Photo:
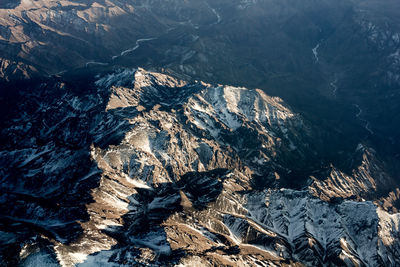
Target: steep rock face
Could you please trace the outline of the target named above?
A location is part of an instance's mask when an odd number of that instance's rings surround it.
[[[384,174],[382,164],[370,149],[359,145],[354,155],[362,158],[360,165],[350,175],[332,165],[328,171],[316,168],[322,164],[316,136],[321,130],[310,125],[278,98],[268,96],[259,90],[181,81],[169,76],[140,69],[118,71],[97,77],[92,87],[82,94],[80,86],[71,91],[68,85],[61,82],[41,84],[42,90],[32,91],[26,103],[28,113],[19,116],[2,132],[7,141],[0,158],[11,169],[3,170],[1,205],[8,215],[0,219],[2,263],[17,263],[27,266],[36,263],[58,266],[89,266],[105,264],[111,266],[128,266],[138,264],[181,265],[278,266],[312,265],[317,266],[395,266],[399,264],[399,214],[391,215],[373,203],[392,181],[389,175]],[[47,102],[37,101],[55,91],[63,97],[46,97]],[[7,255],[7,251],[15,251],[13,256]],[[391,206],[387,200],[382,207]],[[310,172],[299,172],[309,167]]]
[[[327,201],[337,198],[349,198],[361,200],[366,199],[375,200],[380,194],[385,195],[395,187],[396,185],[390,175],[385,172],[385,168],[382,162],[378,159],[374,150],[359,144],[355,152],[355,158],[360,157],[362,158],[360,165],[352,171],[350,175],[332,166],[329,169],[329,173],[326,178],[321,180],[311,176],[313,182],[309,187],[311,193],[320,198]]]

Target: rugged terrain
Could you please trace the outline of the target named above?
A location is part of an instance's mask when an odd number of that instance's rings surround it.
[[[400,100],[400,2],[396,0],[231,0],[97,0],[16,0],[0,1],[0,264],[6,266],[101,266],[164,265],[297,266],[400,266],[399,220],[400,202],[399,106]]]
[[[56,75],[79,68],[89,72],[112,69],[116,66],[143,67],[174,75],[187,80],[195,80],[261,89],[270,95],[279,96],[314,124],[329,128],[332,134],[328,139],[335,139],[331,152],[340,144],[339,150],[348,150],[367,138],[379,153],[398,163],[399,137],[397,126],[400,122],[399,111],[399,44],[400,24],[397,12],[400,8],[398,1],[354,0],[324,1],[302,0],[291,1],[271,0],[249,1],[240,0],[230,1],[219,0],[215,1],[152,0],[144,1],[98,1],[70,0],[26,1],[4,1],[0,9],[0,75],[3,80],[26,79],[39,76]],[[394,172],[398,172],[399,164],[394,164]]]
[[[5,212],[1,219],[2,264],[65,266],[127,266],[135,264],[174,265],[269,265],[394,266],[400,264],[399,229],[399,215],[388,213],[381,200],[382,196],[389,196],[395,182],[384,170],[384,164],[371,148],[359,143],[352,153],[342,156],[355,161],[355,168],[348,173],[323,161],[319,136],[324,130],[310,124],[278,98],[268,96],[260,90],[256,90],[197,82],[189,83],[163,74],[127,69],[104,74],[89,82],[86,94],[80,93],[81,84],[67,83],[54,79],[41,83],[30,94],[23,94],[26,113],[16,117],[1,131],[6,141],[0,158],[3,165],[1,207]]]

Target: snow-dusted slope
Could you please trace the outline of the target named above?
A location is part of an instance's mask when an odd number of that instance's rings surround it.
[[[371,201],[376,199],[376,192],[382,192],[392,179],[381,170],[381,164],[372,151],[361,145],[355,151],[362,159],[360,166],[349,175],[332,165],[329,173],[308,177],[297,172],[308,164],[318,163],[319,151],[315,150],[317,129],[309,125],[278,98],[268,96],[259,90],[181,81],[169,76],[139,69],[118,71],[97,77],[94,86],[86,96],[77,95],[61,82],[53,84],[63,96],[59,101],[36,102],[49,92],[42,83],[42,96],[33,92],[29,99],[33,111],[15,120],[3,133],[20,146],[18,150],[3,150],[0,159],[19,172],[4,172],[2,190],[9,192],[1,197],[1,204],[8,214],[1,222],[2,261],[27,266],[43,265],[56,266],[129,266],[137,264],[200,266],[226,265],[231,266],[286,266],[396,266],[400,264],[399,245],[399,215],[388,213]],[[7,258],[5,251],[14,251],[17,255]],[[6,206],[7,201],[16,201],[16,206]]]

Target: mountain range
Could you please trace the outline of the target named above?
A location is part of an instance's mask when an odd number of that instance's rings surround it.
[[[0,266],[345,266],[400,266],[400,191],[399,132],[400,41],[399,2],[392,0],[334,0],[235,0],[231,1],[157,0],[66,0],[22,0],[0,2],[0,132]]]

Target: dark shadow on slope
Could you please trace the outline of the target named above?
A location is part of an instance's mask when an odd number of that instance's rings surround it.
[[[13,9],[19,5],[21,1],[22,0],[2,0],[0,3],[0,9]]]
[[[89,219],[85,206],[92,201],[91,189],[98,187],[101,172],[91,158],[90,153],[92,144],[100,148],[120,143],[130,125],[121,117],[116,114],[106,112],[105,109],[109,96],[108,90],[96,88],[93,84],[93,75],[75,73],[72,80],[59,77],[5,83],[1,84],[1,106],[0,169],[0,235],[11,237],[2,241],[0,252],[0,264],[14,265],[18,260],[20,245],[41,235],[65,243],[71,242],[81,234],[82,230],[78,221],[85,221]]]

